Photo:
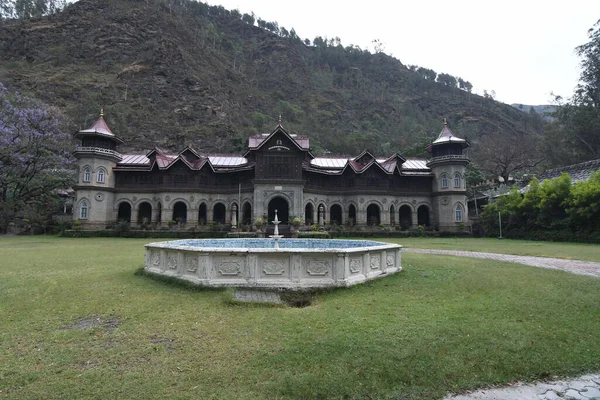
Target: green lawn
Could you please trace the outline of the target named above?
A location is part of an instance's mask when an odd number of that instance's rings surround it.
[[[388,238],[375,240],[387,241],[400,244],[406,247],[472,251],[511,254],[518,255],[551,257],[567,259],[575,259],[600,262],[600,245],[596,244],[568,243],[562,242],[558,243],[537,241],[517,240],[489,238],[422,238],[408,237],[400,239],[392,239]]]
[[[543,379],[556,375],[575,375],[600,369],[600,279],[506,263],[463,258],[404,254],[402,273],[359,286],[318,295],[310,308],[287,308],[230,303],[230,291],[188,290],[133,273],[143,264],[143,244],[152,240],[99,238],[75,239],[48,237],[4,237],[0,241],[0,398],[28,399],[32,398],[243,399],[330,399],[369,398],[433,399],[455,391],[519,380]]]

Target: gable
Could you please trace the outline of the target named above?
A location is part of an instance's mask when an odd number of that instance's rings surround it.
[[[303,153],[303,152],[291,137],[281,130],[276,130],[266,141],[261,144],[259,151],[278,152],[286,152]]]

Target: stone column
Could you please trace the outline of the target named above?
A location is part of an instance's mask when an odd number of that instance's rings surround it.
[[[231,229],[237,229],[237,219],[236,215],[237,211],[237,205],[234,204],[232,207],[231,216]]]
[[[159,213],[158,206],[156,205],[152,207],[151,219],[151,223],[155,223],[159,225],[161,224],[161,221],[158,220],[158,211]]]
[[[162,214],[161,219],[162,217],[161,224],[162,225],[167,225],[168,221],[172,220],[172,216],[173,210],[169,208],[163,208],[162,210]]]
[[[318,222],[320,226],[323,226],[324,224],[324,209],[323,205],[319,205],[318,210]]]
[[[416,230],[417,228],[418,230],[418,214],[416,210],[415,209],[412,213],[412,223],[411,228]]]
[[[357,220],[356,223],[358,225],[363,225],[363,226],[367,224],[367,215],[366,210],[357,210],[356,215]]]
[[[187,222],[186,220],[187,225],[196,225],[198,222],[198,216],[199,210],[198,208],[190,207],[187,211]]]
[[[387,211],[383,209],[380,212],[380,221],[383,225],[387,225],[386,226],[390,224],[390,214],[388,209]]]

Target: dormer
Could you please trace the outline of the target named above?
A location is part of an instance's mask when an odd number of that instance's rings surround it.
[[[354,161],[362,166],[368,165],[368,164],[372,162],[377,159],[373,155],[369,150],[365,150],[352,160],[354,160]]]

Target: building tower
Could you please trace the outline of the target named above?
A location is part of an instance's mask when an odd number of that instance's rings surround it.
[[[124,142],[111,131],[104,118],[103,112],[101,109],[100,117],[90,128],[78,131],[73,137],[81,140],[81,144],[77,146],[73,154],[78,159],[78,179],[75,187],[76,195],[73,211],[74,221],[80,221],[82,227],[86,229],[103,229],[109,221],[116,221],[116,211],[114,210],[115,180],[113,169],[122,158],[121,154],[117,152],[117,145]]]
[[[466,140],[456,137],[448,126],[447,120],[444,118],[443,128],[437,139],[428,146],[427,150],[432,154],[427,164],[434,175],[432,191],[432,213],[434,227],[440,230],[453,231],[463,229],[468,222],[468,216],[466,192],[466,182],[465,175],[466,167],[470,161],[467,155],[462,151],[470,145]]]

